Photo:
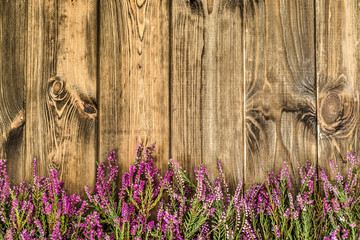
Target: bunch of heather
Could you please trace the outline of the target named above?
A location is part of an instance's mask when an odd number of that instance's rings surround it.
[[[29,183],[24,181],[18,186],[11,186],[6,169],[6,161],[0,160],[0,239],[157,239],[236,239],[240,240],[259,239],[359,239],[360,219],[360,193],[359,184],[360,162],[355,153],[348,155],[349,168],[347,177],[343,177],[332,159],[330,164],[334,180],[330,180],[324,169],[319,169],[308,163],[298,167],[301,186],[293,189],[286,162],[277,176],[269,170],[264,182],[243,190],[243,181],[238,184],[234,196],[230,194],[221,162],[218,161],[219,176],[212,181],[203,165],[194,170],[196,178],[193,182],[187,177],[186,172],[176,161],[169,159],[169,168],[163,178],[159,173],[154,164],[153,156],[155,145],[146,148],[139,143],[136,153],[135,160],[120,182],[117,162],[114,151],[109,154],[108,161],[98,165],[95,188],[91,191],[86,187],[87,200],[83,200],[77,195],[67,195],[55,169],[51,169],[48,178],[36,176],[36,158],[33,165],[33,180]]]
[[[211,181],[207,172],[203,165],[196,169],[194,169],[196,178],[195,184],[188,178],[180,165],[176,162],[170,159],[169,164],[170,171],[174,174],[172,176],[172,181],[166,181],[166,192],[168,197],[167,201],[162,201],[157,216],[157,236],[161,239],[167,238],[174,239],[225,239],[234,235],[234,231],[235,225],[241,221],[234,221],[235,215],[233,206],[235,201],[230,197],[228,186],[225,180],[225,176],[220,161],[218,161],[220,176],[213,181]],[[238,193],[237,203],[240,197]]]
[[[209,176],[203,164],[202,166],[195,170],[196,182],[196,186],[194,194],[189,198],[189,202],[186,215],[184,219],[184,224],[183,231],[184,239],[210,239],[210,231],[213,227],[212,216],[215,210],[214,205],[214,201],[223,199],[221,187],[221,184],[219,184],[219,179],[217,179],[213,182],[209,181]]]
[[[227,235],[227,239],[287,239],[296,236],[296,239],[312,239],[315,235],[315,229],[316,223],[312,216],[314,212],[313,198],[314,196],[314,182],[316,182],[316,170],[309,164],[299,167],[302,186],[299,192],[294,197],[292,185],[288,170],[288,165],[284,163],[280,174],[276,176],[273,172],[268,170],[266,180],[261,184],[254,184],[241,195],[240,190],[241,182],[233,198],[235,217],[237,223],[234,229],[234,235]]]
[[[320,216],[319,205],[315,200],[318,199],[318,192],[315,185],[318,181],[317,175],[316,171],[317,171],[316,167],[307,162],[304,166],[299,166],[299,170],[300,180],[301,185],[299,190],[296,196],[296,202],[294,214],[292,220],[294,223],[294,236],[297,238],[310,239],[314,239],[318,236],[319,226],[319,220]]]
[[[11,197],[10,190],[11,190],[9,177],[8,176],[6,168],[6,160],[4,160],[0,159],[0,231],[1,229],[0,235],[4,240],[4,234],[5,236],[8,229],[9,231],[10,227],[10,221],[9,221],[7,212],[11,205]],[[10,230],[9,232],[11,235]]]
[[[195,191],[195,186],[189,179],[186,175],[181,166],[176,162],[171,159],[169,161],[169,172],[172,178],[169,178],[164,182],[167,195],[161,200],[159,210],[158,208],[157,217],[156,231],[155,234],[156,238],[163,239],[169,237],[173,239],[184,239],[183,233],[184,227],[184,220],[188,210],[191,200],[190,200],[193,195]]]
[[[124,174],[121,186],[117,187],[118,170],[116,164],[115,151],[111,152],[108,159],[108,166],[104,163],[100,164],[97,170],[97,179],[94,191],[91,194],[89,188],[85,188],[89,200],[95,210],[92,216],[97,223],[96,226],[97,231],[96,235],[98,239],[106,238],[127,239],[137,237],[147,239],[154,234],[154,221],[151,221],[151,216],[155,214],[155,209],[161,200],[164,188],[164,182],[169,180],[171,173],[170,171],[166,173],[165,178],[162,178],[155,167],[152,156],[155,148],[154,144],[150,147],[144,148],[142,144],[139,144],[136,153],[136,159],[133,165],[130,166],[129,171]],[[92,235],[88,235],[88,239],[96,239],[94,230]],[[101,229],[112,234],[105,236]],[[84,232],[88,232],[94,227],[91,227]]]
[[[335,176],[334,180],[330,181],[325,173],[324,169],[320,169],[319,176],[322,182],[324,194],[323,203],[323,209],[321,223],[322,227],[321,232],[325,239],[357,239],[360,220],[358,212],[359,212],[360,208],[359,200],[360,192],[358,188],[359,180],[358,180],[360,172],[360,162],[355,153],[348,153],[348,161],[350,165],[346,179],[344,179],[334,161],[330,159],[330,164],[332,172]]]
[[[245,219],[242,233],[245,239],[256,239],[260,238],[267,239],[278,239],[285,238],[290,234],[292,234],[292,220],[291,216],[296,214],[296,208],[295,210],[291,189],[292,187],[287,167],[285,163],[284,164],[280,175],[275,176],[273,172],[268,171],[265,183],[259,184],[255,184],[245,191],[242,203],[243,212],[238,211],[240,215],[238,218],[243,214]]]
[[[46,178],[39,178],[35,171],[36,161],[35,157],[33,167],[33,179],[31,183],[24,181],[18,186],[10,187],[9,180],[6,170],[5,161],[0,161],[0,165],[1,175],[0,179],[1,189],[1,227],[0,238],[5,239],[69,239],[76,236],[78,229],[77,222],[80,222],[87,205],[86,201],[81,200],[80,196],[76,195],[67,195],[63,188],[63,183],[58,181],[57,176],[57,171],[53,169],[50,172],[50,177]]]
[[[211,223],[212,221],[211,229],[208,229],[207,237],[211,234],[211,239],[240,239],[241,234],[242,230],[241,226],[244,224],[244,218],[243,197],[241,193],[242,189],[242,181],[238,184],[237,188],[233,197],[230,196],[228,185],[225,176],[221,162],[217,159],[219,173],[219,177],[214,181],[214,196],[213,205],[211,209]]]

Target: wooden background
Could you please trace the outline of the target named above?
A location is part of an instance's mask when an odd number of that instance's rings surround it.
[[[330,170],[329,159],[334,157],[340,169],[345,173],[348,163],[345,153],[359,149],[360,31],[360,1],[354,0],[121,0],[0,0],[0,156],[7,158],[8,170],[15,183],[22,178],[31,179],[33,156],[38,158],[37,173],[46,176],[50,166],[57,168],[68,191],[81,193],[84,185],[93,186],[96,178],[96,161],[104,162],[110,150],[116,149],[121,170],[125,171],[134,160],[136,145],[140,141],[146,144],[157,142],[157,165],[163,173],[167,168],[167,161],[171,156],[189,171],[203,162],[213,177],[217,175],[216,157],[222,161],[231,187],[243,178],[247,186],[264,178],[261,168],[279,171],[284,161],[288,162],[292,176],[296,180],[297,164],[309,161]]]

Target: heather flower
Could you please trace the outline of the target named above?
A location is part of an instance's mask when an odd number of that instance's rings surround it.
[[[279,230],[278,225],[275,225],[273,230],[276,236],[276,237],[280,238],[281,236],[281,234]]]
[[[342,231],[341,239],[348,239],[349,235],[349,233],[350,231],[346,229],[342,229],[341,233]]]

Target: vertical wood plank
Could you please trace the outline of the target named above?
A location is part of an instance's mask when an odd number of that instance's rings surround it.
[[[204,163],[211,175],[216,177],[217,171],[216,157],[222,161],[227,178],[232,186],[243,179],[243,113],[244,109],[243,94],[244,81],[243,76],[243,12],[242,1],[223,1],[217,0],[211,1],[207,0],[191,1],[180,0],[172,2],[172,35],[171,112],[171,156],[193,174],[193,169]]]
[[[359,23],[360,13],[360,2],[355,0],[343,1],[329,1],[321,0],[316,2],[316,31],[317,39],[316,43],[318,98],[319,152],[319,165],[325,169],[327,173],[331,173],[329,160],[334,159],[336,164],[342,173],[346,173],[348,169],[347,152],[358,151],[360,146],[358,138],[359,134],[359,118],[360,114],[359,103],[360,78],[359,70],[360,48],[359,44],[360,34],[360,27]]]
[[[59,179],[65,181],[65,188],[72,193],[83,193],[84,185],[93,186],[95,179],[96,144],[95,133],[95,122],[97,114],[96,102],[96,69],[97,37],[97,1],[75,0],[63,0],[59,1],[28,1],[28,18],[26,80],[26,111],[27,115],[26,124],[26,169],[30,170],[33,156],[38,157],[38,173],[43,176],[47,175],[50,167],[58,169]]]
[[[99,136],[100,140],[99,151],[99,160],[105,160],[109,152],[114,149],[118,151],[118,159],[122,171],[127,171],[129,166],[135,159],[135,153],[138,142],[149,145],[156,142],[156,165],[161,169],[167,169],[167,161],[169,157],[169,37],[169,1],[133,0],[106,0],[100,2],[100,66],[99,73],[100,77],[99,102]]]
[[[262,168],[279,172],[284,161],[288,162],[293,180],[300,180],[296,177],[297,169],[297,162],[302,163],[307,160],[313,163],[317,163],[316,120],[316,93],[314,39],[314,0],[260,0],[258,1],[246,1],[246,25],[245,56],[246,128],[246,166],[245,181],[247,185],[264,180]]]
[[[24,98],[25,68],[25,47],[27,19],[26,8],[26,0],[18,1],[0,1],[0,158],[7,158],[7,166],[11,181],[15,183],[19,183],[23,174],[23,151],[24,147],[23,142],[23,125],[25,121]]]

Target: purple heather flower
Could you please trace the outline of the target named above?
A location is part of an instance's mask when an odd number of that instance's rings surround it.
[[[275,225],[273,230],[277,238],[280,238],[281,236],[281,234],[279,230],[278,225]]]
[[[349,230],[347,229],[342,229],[341,233],[342,232],[341,238],[344,239],[348,239],[349,234]]]
[[[337,240],[338,239],[337,236],[339,232],[340,228],[339,224],[336,229],[334,229],[336,230],[330,233],[331,239],[332,240]]]
[[[357,226],[355,222],[352,223],[348,225],[351,227],[354,228]]]
[[[60,231],[60,221],[57,221],[54,228],[52,233],[51,234],[50,239],[53,240],[62,239]]]
[[[24,229],[21,233],[20,235],[22,239],[23,240],[31,240],[31,238],[28,233],[26,229]]]
[[[154,221],[150,221],[147,226],[149,232],[150,231],[151,231],[154,226],[155,222],[154,224]]]
[[[332,199],[332,201],[333,209],[335,213],[339,213],[340,211],[340,205],[337,199],[335,198],[336,199]]]

